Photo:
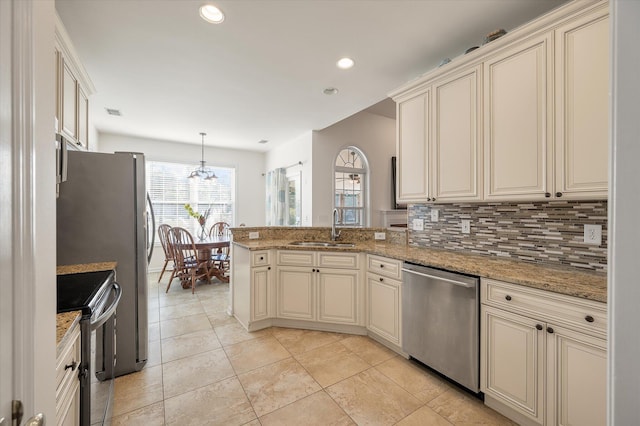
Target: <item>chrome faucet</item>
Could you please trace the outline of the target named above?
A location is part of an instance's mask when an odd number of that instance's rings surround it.
[[[336,225],[338,217],[338,209],[334,207],[333,212],[333,216],[331,234],[331,239],[332,241],[336,241],[340,236],[341,231],[336,231]]]

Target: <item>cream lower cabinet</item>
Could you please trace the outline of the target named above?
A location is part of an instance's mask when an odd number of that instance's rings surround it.
[[[523,425],[574,425],[597,426],[606,424],[606,308],[604,304],[522,287],[493,280],[482,280],[481,335],[481,389],[485,395],[485,403]]]
[[[367,266],[366,297],[367,317],[366,326],[369,331],[401,348],[401,293],[402,289],[401,274],[402,262],[392,259],[367,254]]]
[[[75,325],[67,339],[64,347],[58,348],[58,354],[56,362],[56,425],[61,426],[76,426],[80,424],[80,384],[77,367],[80,363],[81,350],[80,339],[80,329],[79,325]]]
[[[359,325],[363,322],[362,305],[361,300],[363,294],[359,268],[359,254],[351,253],[316,252],[292,251],[282,250],[278,252],[277,285],[277,318],[314,321],[338,324]]]
[[[268,250],[251,251],[245,248],[232,244],[231,281],[231,302],[233,314],[244,327],[252,331],[256,329],[256,324],[260,321],[275,317],[275,289],[273,277],[274,271],[271,265],[272,252]],[[260,327],[270,326],[263,323]]]

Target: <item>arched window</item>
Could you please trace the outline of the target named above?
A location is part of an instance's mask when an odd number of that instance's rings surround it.
[[[349,146],[339,152],[336,158],[334,168],[334,206],[338,211],[337,226],[362,227],[367,226],[369,222],[368,205],[368,190],[367,186],[368,178],[368,164],[365,156],[357,147]]]

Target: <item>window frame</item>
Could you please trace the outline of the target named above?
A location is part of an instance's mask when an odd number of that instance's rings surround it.
[[[348,227],[361,228],[370,226],[369,189],[369,165],[368,160],[364,152],[356,146],[351,145],[341,148],[334,157],[332,175],[332,209],[338,209],[338,214],[337,227]],[[338,194],[339,187],[337,187],[338,173],[349,174],[356,174],[360,176],[359,183],[360,187],[359,192],[362,198],[362,205],[355,207],[351,206],[337,205],[337,201],[338,195],[342,195],[349,194],[349,192]],[[345,151],[355,151],[358,155],[362,167],[340,166],[336,164]],[[360,220],[355,223],[344,223],[345,212],[349,210],[354,210],[361,215]]]

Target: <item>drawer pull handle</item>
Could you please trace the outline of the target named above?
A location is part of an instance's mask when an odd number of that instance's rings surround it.
[[[543,329],[543,326],[540,324],[536,324],[535,328],[539,331]]]
[[[590,322],[588,323],[592,323],[594,322],[594,318],[590,315],[588,315],[585,317],[585,321]]]
[[[553,328],[549,327],[547,327],[547,331],[549,334],[553,334],[554,332]]]
[[[77,365],[77,362],[74,360],[71,364],[65,365],[64,369],[66,370],[68,369],[72,369],[70,370],[74,371]]]
[[[507,301],[511,301],[512,299],[513,298],[509,295],[506,295],[505,298]]]
[[[562,195],[562,192],[556,192],[556,197],[562,197],[563,193]]]
[[[384,279],[381,277],[379,279],[380,282],[383,282]]]
[[[545,196],[546,198],[550,198],[551,197],[551,193],[547,192],[546,191]]]

